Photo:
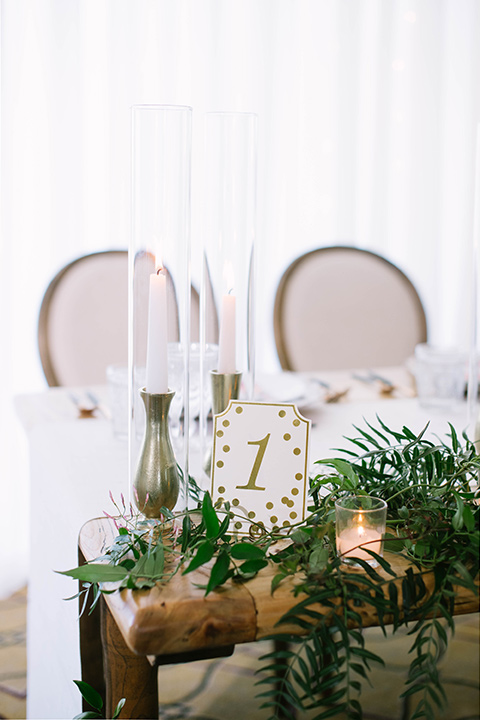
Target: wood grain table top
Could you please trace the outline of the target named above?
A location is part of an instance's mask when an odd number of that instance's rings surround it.
[[[135,653],[142,655],[160,655],[192,651],[260,640],[276,632],[302,633],[298,626],[276,625],[281,617],[306,596],[294,595],[293,589],[299,578],[287,577],[271,594],[271,582],[278,569],[272,562],[252,579],[243,583],[229,581],[205,597],[204,587],[208,580],[208,570],[201,568],[183,576],[180,571],[167,582],[146,590],[133,590],[125,589],[103,596],[129,648]],[[113,541],[117,534],[114,522],[107,517],[88,521],[79,532],[79,547],[86,561],[90,562],[98,558]],[[454,614],[477,612],[479,608],[479,598],[463,587],[458,587]],[[395,573],[400,603],[402,580],[410,564],[405,558],[387,552],[385,556]],[[361,614],[364,627],[380,624],[377,615],[370,606],[354,609]],[[423,576],[428,595],[434,584],[433,571]],[[382,568],[376,568],[377,573],[388,579],[392,579]],[[316,611],[328,613],[327,607],[315,606]],[[387,617],[383,619],[387,624],[392,619]]]

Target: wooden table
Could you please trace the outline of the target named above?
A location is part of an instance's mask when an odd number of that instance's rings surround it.
[[[82,616],[80,624],[82,667],[82,678],[105,694],[107,718],[111,716],[118,700],[125,696],[126,704],[121,717],[136,718],[157,718],[158,712],[157,663],[184,662],[195,659],[231,654],[235,644],[261,640],[278,630],[275,625],[288,609],[301,601],[302,596],[293,597],[292,589],[296,579],[287,577],[271,596],[271,580],[277,569],[269,566],[248,582],[241,584],[229,582],[223,587],[205,597],[203,590],[196,585],[206,585],[207,572],[202,568],[185,576],[178,574],[165,585],[157,585],[150,590],[135,591],[125,590],[104,596],[99,612]],[[82,528],[79,538],[80,562],[94,560],[111,544],[117,533],[113,522],[106,518],[90,520]],[[454,614],[478,612],[478,597],[459,586]],[[399,556],[387,554],[388,559],[398,578],[396,583],[401,599],[401,581],[410,563]],[[370,608],[355,608],[361,614],[364,627],[378,625],[378,617]],[[433,573],[424,576],[428,596],[434,582]],[[282,632],[301,633],[297,626],[282,625]],[[105,681],[103,688],[99,680],[102,676]],[[379,574],[389,577],[380,568]]]
[[[77,409],[69,396],[72,390],[81,397],[85,388],[51,388],[45,392],[16,397],[16,409],[27,436],[30,465],[29,497],[32,510],[29,521],[30,557],[27,638],[28,673],[27,678],[27,719],[62,720],[81,712],[81,696],[72,680],[81,676],[81,665],[78,641],[78,608],[75,602],[64,602],[72,593],[72,580],[53,571],[74,568],[77,563],[78,531],[88,519],[113,511],[109,491],[118,501],[122,492],[128,498],[129,481],[128,444],[113,437],[111,424],[102,417],[79,419]],[[321,374],[321,378],[328,381],[333,388],[351,386],[348,396],[338,403],[328,404],[321,401],[304,413],[313,420],[310,448],[310,462],[332,455],[332,449],[346,446],[344,435],[350,435],[353,425],[364,426],[364,419],[374,424],[378,414],[388,426],[397,429],[405,425],[417,433],[429,422],[429,437],[433,439],[448,432],[450,420],[460,434],[468,422],[466,402],[455,412],[432,412],[420,407],[416,399],[382,396],[376,387],[352,380],[350,372],[342,375]],[[405,381],[390,369],[378,371],[400,385]],[[200,467],[203,459],[200,452],[191,458],[191,472],[195,477],[195,466]],[[94,392],[103,402],[107,402],[107,388],[95,388]],[[279,374],[274,381],[279,393],[284,375]],[[287,375],[289,391],[293,392],[291,373]],[[19,565],[25,562],[20,548]]]

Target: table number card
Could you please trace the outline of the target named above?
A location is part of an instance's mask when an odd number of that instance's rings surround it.
[[[212,500],[230,502],[231,510],[235,514],[230,527],[230,531],[241,534],[261,535],[262,529],[285,528],[305,518],[310,421],[301,416],[294,405],[288,404],[231,401],[226,410],[214,418],[214,438],[212,460]]]

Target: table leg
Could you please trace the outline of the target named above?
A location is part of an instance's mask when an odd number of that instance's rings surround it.
[[[93,612],[89,615],[89,606],[88,602],[79,620],[80,644],[80,649],[82,680],[91,685],[101,696],[105,705],[105,686],[102,651],[100,608],[98,603]],[[85,560],[80,550],[78,551],[79,565],[85,564]],[[83,700],[83,711],[91,711],[92,707]],[[79,600],[79,612],[81,612],[85,596],[81,596]]]
[[[101,608],[101,633],[103,652],[103,661],[106,686],[106,699],[105,710],[107,718],[111,718],[118,702],[121,698],[126,697],[126,703],[121,713],[120,718],[157,720],[158,716],[158,694],[157,667],[151,665],[145,656],[136,655],[128,648],[112,615],[102,597]]]

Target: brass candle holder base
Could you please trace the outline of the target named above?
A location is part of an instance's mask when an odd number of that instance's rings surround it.
[[[238,399],[240,390],[240,385],[242,376],[242,372],[230,373],[226,374],[215,371],[211,371],[212,393],[212,410],[214,416],[223,412],[227,407],[230,401]],[[206,455],[203,467],[206,474],[210,477],[211,473],[212,455],[212,448],[210,448]]]
[[[138,509],[148,518],[160,518],[162,506],[173,510],[178,498],[180,485],[178,469],[170,438],[168,420],[169,407],[175,394],[173,391],[163,394],[150,394],[143,388],[140,393],[145,406],[146,417],[145,436],[139,458],[134,481],[135,497]]]

